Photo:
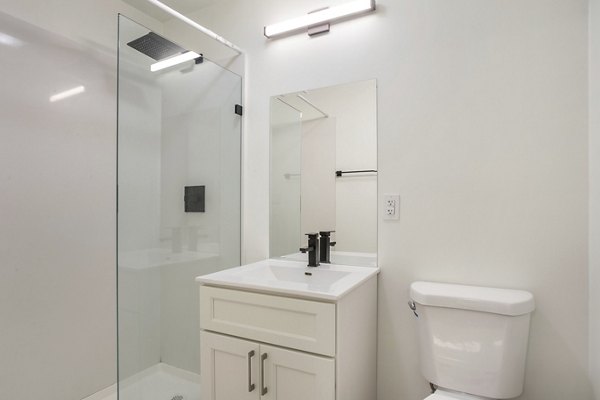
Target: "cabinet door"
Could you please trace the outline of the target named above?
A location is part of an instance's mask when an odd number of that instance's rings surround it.
[[[201,388],[203,400],[260,400],[259,375],[259,347],[257,343],[202,331],[200,336],[201,344]]]
[[[262,394],[262,400],[335,400],[335,363],[333,359],[265,345],[260,345],[261,379],[258,386]]]

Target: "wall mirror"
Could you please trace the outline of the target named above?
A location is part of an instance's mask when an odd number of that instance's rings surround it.
[[[331,248],[331,261],[338,264],[376,266],[377,233],[377,88],[375,79],[336,86],[279,95],[271,98],[270,207],[270,257],[281,257],[306,261],[307,255],[299,252],[299,248],[306,244],[306,232],[334,231],[331,236],[335,246]]]

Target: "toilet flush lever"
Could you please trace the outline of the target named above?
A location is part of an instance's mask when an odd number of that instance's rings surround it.
[[[414,315],[418,318],[419,316],[416,311],[416,305],[414,301],[410,300],[408,303],[409,308],[413,311]]]

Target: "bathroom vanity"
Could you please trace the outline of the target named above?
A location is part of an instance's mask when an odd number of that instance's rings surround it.
[[[202,398],[208,400],[248,400],[253,399],[272,400],[362,400],[374,398],[376,391],[376,375],[377,267],[360,267],[329,264],[307,269],[305,262],[271,259],[195,278],[200,284],[200,299]]]
[[[376,398],[377,252],[377,143],[376,82],[371,80],[274,96],[271,100],[270,203],[270,259],[198,277],[200,285],[201,375],[202,400],[370,400]]]

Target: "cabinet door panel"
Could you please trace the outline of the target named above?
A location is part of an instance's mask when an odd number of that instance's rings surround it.
[[[264,383],[267,390],[266,394],[262,396],[262,400],[335,400],[335,361],[331,359],[299,352],[265,345],[260,345],[261,356],[268,355],[264,362]]]
[[[253,342],[202,331],[201,336],[201,376],[202,384],[201,388],[203,400],[256,400],[260,399],[258,379],[259,375],[258,369],[259,365],[259,345]],[[250,385],[254,385],[253,389]]]

